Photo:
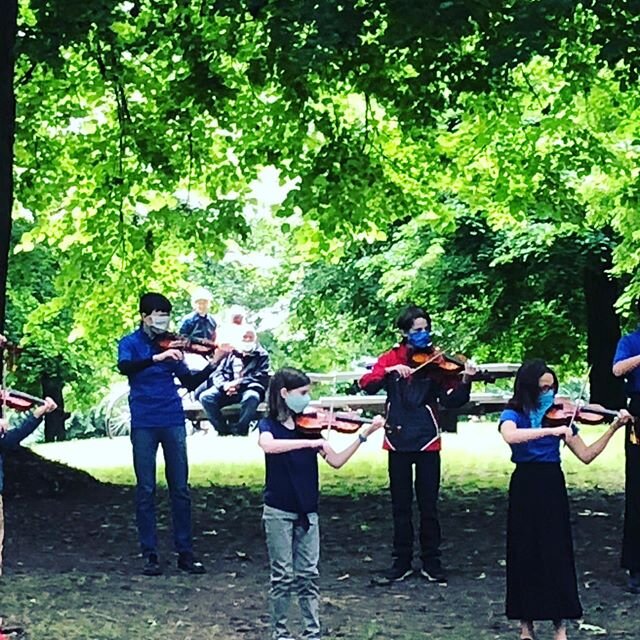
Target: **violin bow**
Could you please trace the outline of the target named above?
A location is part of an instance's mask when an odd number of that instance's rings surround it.
[[[587,370],[577,399],[576,398],[575,408],[572,416],[568,426],[572,431],[575,436],[575,420],[580,409],[581,402],[584,402],[584,395],[588,382],[592,366],[589,366]]]
[[[334,415],[335,405],[335,398],[337,383],[337,373],[334,369],[333,375],[332,392],[332,399],[330,404],[329,413],[329,425],[327,431],[327,435],[326,439],[329,440],[331,432]]]

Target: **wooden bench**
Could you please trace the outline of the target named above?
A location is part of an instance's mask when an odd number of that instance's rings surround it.
[[[498,413],[504,409],[511,394],[484,392],[472,392],[468,403],[459,408],[453,409],[440,408],[441,424],[444,431],[455,431],[458,417],[466,415],[482,415],[490,413]],[[356,410],[360,409],[383,414],[387,395],[337,395],[335,396],[322,396],[312,401],[309,406],[319,408],[341,410],[347,409]],[[191,406],[185,407],[185,415],[195,428],[199,428],[199,422],[207,420],[206,415],[200,403],[194,401]],[[240,404],[234,404],[223,408],[222,412],[225,417],[237,416],[240,409]],[[267,405],[263,401],[258,408],[258,417],[264,417],[267,413]]]

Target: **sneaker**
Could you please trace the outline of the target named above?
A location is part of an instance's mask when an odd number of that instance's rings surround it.
[[[382,575],[387,582],[398,582],[402,581],[413,574],[413,569],[409,563],[395,561],[390,569]]]
[[[640,594],[640,571],[629,571],[628,591],[634,594]]]
[[[423,566],[421,570],[421,575],[425,578],[430,582],[435,582],[441,584],[447,584],[447,576],[440,563],[423,563]]]
[[[191,574],[203,574],[207,572],[203,564],[199,561],[195,559],[192,553],[187,552],[185,553],[180,553],[177,562],[177,568]]]
[[[142,570],[142,574],[148,576],[158,576],[162,574],[162,569],[159,563],[158,554],[152,553],[147,556]]]

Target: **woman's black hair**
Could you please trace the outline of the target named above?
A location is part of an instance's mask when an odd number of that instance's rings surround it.
[[[172,306],[170,302],[163,294],[149,292],[142,295],[139,302],[139,312],[148,315],[156,311],[171,313]]]
[[[396,327],[406,334],[412,327],[415,320],[419,318],[425,319],[427,323],[427,328],[431,330],[431,319],[428,313],[423,309],[415,305],[408,305],[399,315],[396,320]]]
[[[268,394],[268,401],[269,415],[271,418],[282,422],[292,415],[292,413],[281,394],[283,388],[288,391],[309,385],[311,381],[305,373],[295,368],[285,367],[275,372],[270,382]]]
[[[558,390],[558,380],[554,371],[541,359],[532,359],[524,362],[518,370],[515,377],[513,397],[508,401],[508,407],[519,412],[527,412],[533,410],[537,405],[540,393],[539,382],[540,377],[547,373],[551,374],[553,378],[553,385],[554,395]]]

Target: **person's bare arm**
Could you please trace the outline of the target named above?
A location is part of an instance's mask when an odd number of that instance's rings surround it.
[[[614,364],[612,368],[612,371],[615,377],[620,377],[624,376],[629,373],[640,365],[640,355],[636,355],[619,361]]]
[[[632,418],[625,410],[621,414],[596,441],[589,445],[587,445],[579,434],[572,436],[566,438],[566,444],[578,459],[584,463],[588,464],[601,454],[608,444],[615,432],[623,425]]]
[[[500,427],[500,432],[504,440],[509,444],[519,444],[543,438],[547,436],[566,437],[570,436],[572,432],[570,428],[565,426],[536,428],[538,429],[528,428],[522,429],[518,428],[515,422],[511,420],[505,420]]]
[[[329,443],[325,440],[322,454],[328,464],[334,468],[340,468],[349,460],[358,449],[362,443],[362,439],[358,436],[354,442],[341,452],[336,452]],[[362,435],[366,438],[372,433],[385,425],[385,419],[381,416],[376,416],[368,427],[362,431]]]

